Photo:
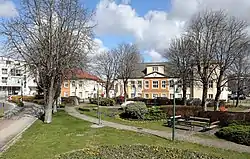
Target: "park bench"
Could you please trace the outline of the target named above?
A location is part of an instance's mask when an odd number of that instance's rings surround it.
[[[177,115],[176,117],[175,115],[175,124],[178,125],[176,124],[181,124],[185,122],[185,121],[184,117],[183,119],[181,115]],[[169,119],[168,117],[167,124],[170,128],[171,126],[172,128],[173,122],[173,116],[170,117]]]
[[[191,116],[190,116],[188,120],[186,121],[187,125],[190,125],[192,130],[194,130],[194,126],[200,127],[204,128],[202,129],[204,130],[212,129],[218,126],[219,121],[211,122],[210,118],[195,117]]]

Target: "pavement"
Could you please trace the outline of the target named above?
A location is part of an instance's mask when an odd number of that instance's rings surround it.
[[[250,146],[247,146],[238,144],[224,140],[216,139],[211,139],[195,136],[191,133],[187,131],[182,131],[184,132],[176,132],[176,140],[180,141],[184,141],[199,144],[205,146],[220,148],[239,152],[245,152],[249,153],[250,151]],[[107,121],[102,120],[102,125],[118,129],[120,129],[132,131],[140,133],[144,133],[153,135],[167,139],[171,139],[173,133],[169,132],[156,130],[140,128],[133,126],[125,125]],[[82,114],[81,114],[73,107],[65,107],[65,111],[70,115],[83,120],[93,123],[97,124],[99,119]]]
[[[23,132],[33,124],[37,119],[37,107],[34,105],[30,103],[25,103],[24,110],[17,115],[9,119],[6,119],[0,120],[0,152],[2,152],[4,151],[10,146],[21,136]]]

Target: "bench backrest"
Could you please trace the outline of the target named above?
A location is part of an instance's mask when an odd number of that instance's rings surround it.
[[[192,120],[203,121],[210,122],[210,118],[208,118],[196,117],[190,116],[189,120],[190,119]]]
[[[181,115],[177,115],[177,116],[174,117],[176,118],[181,118]],[[171,116],[170,119],[173,119],[173,116]]]

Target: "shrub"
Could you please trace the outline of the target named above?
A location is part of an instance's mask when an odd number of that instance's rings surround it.
[[[114,97],[113,99],[115,102],[115,104],[122,104],[124,101],[124,97],[122,96],[117,96],[119,97]]]
[[[24,103],[21,101],[20,101],[16,103],[18,105],[16,106],[23,107],[24,107]]]
[[[79,108],[78,109],[78,110],[83,111],[91,111],[91,108],[85,108],[81,107]]]
[[[225,127],[216,132],[215,134],[217,137],[225,139],[236,143],[245,145],[250,146],[250,126],[243,125],[239,125],[233,124],[226,127]]]
[[[129,104],[125,107],[123,117],[133,119],[144,119],[146,114],[148,111],[147,107],[146,107],[145,103],[141,102],[134,102],[136,103],[131,103]]]
[[[150,159],[154,158],[161,159],[222,159],[222,158],[215,156],[203,153],[195,152],[193,151],[174,148],[170,148],[157,146],[139,145],[124,145],[112,146],[108,145],[106,146],[102,146],[95,148],[87,148],[80,150],[74,151],[56,156],[57,159],[122,159],[126,158],[135,159]]]
[[[100,105],[103,106],[114,106],[115,105],[115,101],[113,99],[109,98],[100,98],[99,101]]]
[[[187,105],[190,106],[201,106],[202,101],[198,98],[192,98],[187,100]]]
[[[175,104],[178,105],[184,105],[182,98],[175,98]],[[173,105],[173,99],[170,99],[169,104],[169,105]]]
[[[148,108],[148,112],[145,116],[145,119],[148,120],[157,120],[166,119],[167,116],[165,112],[162,111],[164,110],[162,110],[158,107],[151,107],[153,108]]]
[[[45,104],[44,99],[36,99],[34,100],[33,101],[33,102],[39,105],[44,105]]]
[[[184,117],[194,116],[198,116],[199,112],[203,111],[202,110],[202,107],[200,106],[176,106],[175,112],[176,110],[176,115],[180,115]],[[173,108],[172,106],[169,106],[160,108],[161,109],[168,115],[166,116],[172,116],[173,112]]]

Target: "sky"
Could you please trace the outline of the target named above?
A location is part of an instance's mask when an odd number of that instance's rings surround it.
[[[161,56],[169,46],[171,39],[179,36],[184,32],[187,21],[196,13],[202,10],[207,9],[217,10],[222,9],[226,11],[229,15],[233,15],[248,21],[250,23],[250,0],[172,0],[80,0],[87,8],[95,10],[95,14],[93,20],[97,25],[94,29],[95,37],[95,41],[97,45],[96,49],[96,53],[116,47],[120,43],[135,43],[139,48],[145,62],[158,62],[167,60]],[[19,0],[0,0],[0,17],[4,17],[6,18],[15,16],[18,14]]]

